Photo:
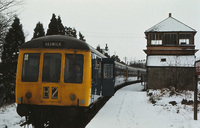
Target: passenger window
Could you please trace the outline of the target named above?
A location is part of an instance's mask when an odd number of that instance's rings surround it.
[[[104,64],[104,69],[103,67],[104,73],[103,75],[105,76],[103,76],[105,80],[106,79],[113,79],[113,64]]]
[[[65,59],[65,69],[64,78],[64,82],[69,83],[82,83],[83,77],[83,55],[79,54],[66,54]]]
[[[38,53],[25,53],[23,59],[22,77],[22,81],[25,82],[37,82],[38,80],[39,68],[40,58],[40,54]]]
[[[43,72],[42,81],[45,82],[59,82],[60,80],[61,64],[61,54],[57,53],[45,53],[44,55],[43,68]]]

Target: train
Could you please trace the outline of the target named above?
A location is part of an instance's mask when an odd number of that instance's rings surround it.
[[[70,119],[73,115],[78,113],[79,111],[89,107],[101,97],[110,97],[114,95],[114,88],[120,84],[127,81],[131,77],[139,76],[147,70],[140,68],[135,68],[116,62],[113,58],[109,58],[102,54],[85,42],[75,38],[63,35],[51,35],[33,39],[23,44],[19,50],[16,80],[16,95],[17,113],[21,116],[26,118],[26,122],[23,124],[32,124],[36,128],[42,128],[46,124],[50,122],[52,127],[58,119]]]

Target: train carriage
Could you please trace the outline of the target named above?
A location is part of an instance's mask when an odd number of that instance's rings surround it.
[[[113,59],[107,58],[86,43],[80,40],[71,37],[60,35],[53,35],[51,36],[47,36],[31,40],[25,43],[20,49],[18,60],[17,74],[16,79],[16,95],[17,111],[20,116],[26,116],[28,120],[26,123],[32,123],[36,127],[41,127],[46,122],[55,118],[63,117],[66,113],[70,116],[72,115],[68,113],[75,113],[74,108],[79,109],[85,108],[91,105],[95,101],[94,96],[114,96],[115,76],[118,75],[124,75],[124,71],[128,74],[127,70],[131,68],[124,65],[120,64]],[[133,72],[137,72],[139,70],[134,68]]]

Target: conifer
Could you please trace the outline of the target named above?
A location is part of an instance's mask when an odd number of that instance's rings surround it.
[[[80,31],[79,33],[79,39],[85,42],[87,41],[85,40],[84,37]]]
[[[36,24],[36,26],[34,30],[33,39],[36,38],[40,37],[45,36],[45,32],[43,26],[43,24],[39,22]]]
[[[65,29],[62,23],[62,21],[59,15],[57,20],[58,30],[58,34],[63,35],[65,35]]]
[[[56,16],[54,13],[52,16],[52,20],[51,18],[48,28],[46,36],[47,35],[57,35],[58,33],[58,23],[56,17]]]
[[[19,51],[20,46],[25,42],[25,38],[24,33],[22,29],[22,25],[20,23],[20,19],[16,17],[15,18],[13,24],[12,23],[11,27],[6,35],[5,39],[5,43],[3,45],[2,60],[2,64],[1,64],[3,71],[2,69],[1,73],[3,77],[2,80],[2,84],[4,89],[3,93],[7,100],[14,100],[15,82],[16,75],[17,63]]]

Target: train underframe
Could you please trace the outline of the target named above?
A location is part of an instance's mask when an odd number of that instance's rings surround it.
[[[58,128],[64,126],[77,127],[75,126],[71,126],[75,124],[76,125],[73,121],[77,120],[83,116],[84,116],[84,113],[90,108],[86,107],[70,106],[54,106],[36,105],[18,104],[17,109],[18,114],[21,116],[25,116],[27,121],[20,125],[22,126],[31,124],[35,127],[33,128]]]

